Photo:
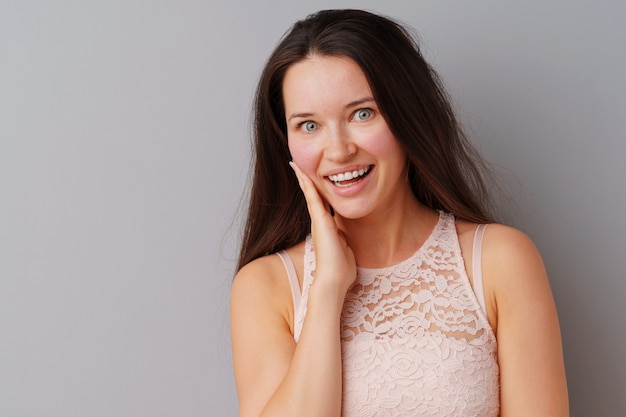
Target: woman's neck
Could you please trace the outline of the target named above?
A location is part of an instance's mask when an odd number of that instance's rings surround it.
[[[364,218],[356,219],[338,218],[338,225],[346,237],[347,242],[355,254],[357,265],[361,267],[378,268],[395,264],[409,257],[421,246],[431,233],[438,220],[438,213],[424,206],[412,195],[390,206],[387,209]]]

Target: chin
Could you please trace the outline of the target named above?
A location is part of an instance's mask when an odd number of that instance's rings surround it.
[[[335,215],[347,220],[355,220],[363,218],[370,214],[370,210],[366,210],[362,207],[351,207],[353,208],[337,207],[339,208],[333,206],[334,212],[335,210]]]

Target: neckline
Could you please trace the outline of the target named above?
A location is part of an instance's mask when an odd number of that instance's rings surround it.
[[[443,228],[444,222],[448,217],[448,215],[440,210],[437,222],[423,243],[409,257],[394,264],[382,267],[373,268],[357,266],[357,276],[364,275],[376,275],[392,269],[398,268],[410,263],[425,250],[425,248],[429,246],[430,242],[436,238],[436,237]]]

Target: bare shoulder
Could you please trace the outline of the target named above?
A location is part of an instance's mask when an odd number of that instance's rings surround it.
[[[486,229],[483,244],[483,256],[491,257],[493,261],[498,261],[509,262],[514,260],[525,261],[528,257],[532,258],[539,255],[538,251],[530,238],[522,232],[512,227],[496,223],[490,223]],[[461,220],[457,220],[456,225],[458,235],[461,242],[472,241],[478,224]]]
[[[288,282],[285,277],[284,269],[279,257],[272,254],[257,259],[247,264],[236,274],[231,291],[231,308],[243,307],[257,310],[276,309],[281,310],[285,304],[282,299],[281,294],[289,294]]]
[[[544,301],[551,297],[548,281],[542,259],[532,240],[524,233],[512,227],[501,224],[493,223],[487,226],[482,243],[481,266],[488,320],[496,333],[499,323],[509,307],[513,305],[524,305],[524,299],[535,300],[538,294],[543,295]],[[474,237],[478,224],[464,221],[457,219],[456,228],[468,275],[473,286],[473,263]]]
[[[272,316],[274,321],[280,319],[289,329],[293,329],[293,303],[289,281],[284,265],[277,255],[271,254],[257,259],[247,264],[236,275],[231,290],[231,315],[236,319],[242,315],[250,315],[257,320],[263,316]],[[302,267],[302,260],[304,249],[304,242],[286,250],[299,272]]]
[[[540,254],[532,240],[524,233],[512,227],[500,224],[491,224],[486,228],[483,244],[483,264],[486,271],[494,278],[496,284],[503,281],[509,285],[515,284],[515,280],[523,277],[527,280],[545,280],[545,274],[543,262]]]
[[[280,260],[277,256],[271,255],[267,255],[252,261],[239,270],[235,277],[233,284],[233,292],[237,292],[246,289],[253,289],[262,290],[268,286],[274,286],[278,284],[277,274],[279,275]]]
[[[532,241],[524,232],[507,225],[494,223],[488,225],[488,228],[489,242],[504,250],[510,250],[529,249],[536,250]]]
[[[536,320],[552,315],[554,308],[552,294],[544,264],[541,256],[532,240],[524,233],[514,228],[499,224],[490,224],[486,229],[483,244],[483,254],[482,259],[484,279],[486,283],[486,293],[495,313],[492,325],[499,335],[502,331],[502,326],[514,317],[521,317],[525,315],[529,320],[528,311],[537,313]]]

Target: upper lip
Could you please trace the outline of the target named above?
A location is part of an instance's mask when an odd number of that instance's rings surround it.
[[[338,168],[327,172],[324,176],[324,177],[328,177],[333,175],[337,175],[342,173],[351,172],[356,170],[365,169],[372,166],[373,165],[363,164],[357,164],[359,165],[354,165]]]

